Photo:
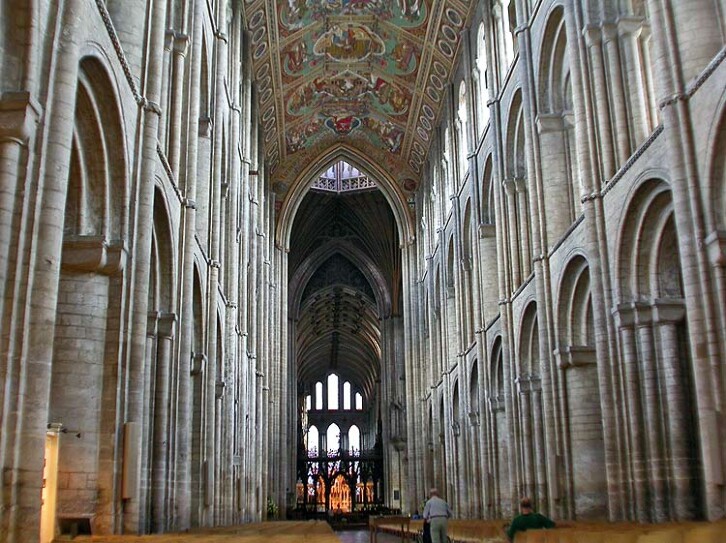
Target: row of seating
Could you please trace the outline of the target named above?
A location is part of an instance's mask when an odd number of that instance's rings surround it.
[[[453,543],[476,543],[483,542],[492,543],[507,541],[503,531],[508,521],[500,520],[453,519],[448,522],[448,535]],[[412,539],[423,531],[423,520],[411,520],[407,530],[397,523],[378,523],[378,530],[395,535],[405,540]]]
[[[551,530],[532,530],[518,534],[514,543],[726,543],[726,520],[708,523],[704,522],[689,522],[658,524],[615,523],[570,523]]]
[[[100,543],[251,543],[341,543],[326,521],[289,521],[254,523],[230,527],[207,529],[196,529],[188,532],[138,536],[128,535],[117,535],[78,537],[77,541]]]
[[[514,543],[726,543],[726,520],[714,522],[687,522],[658,524],[587,522],[571,522],[559,523],[557,528],[549,530],[533,530],[518,533]],[[505,533],[508,521],[502,520],[475,520],[451,519],[448,526],[448,535],[453,543],[498,543],[507,541]],[[377,530],[398,536],[405,540],[412,540],[423,531],[423,520],[411,520],[407,530],[398,523],[378,522]]]

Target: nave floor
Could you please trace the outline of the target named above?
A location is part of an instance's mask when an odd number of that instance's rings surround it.
[[[174,533],[158,535],[142,535],[77,536],[73,541],[77,543],[89,542],[98,543],[288,543],[369,543],[369,533],[368,529],[333,532],[327,522],[315,521],[288,521],[286,522],[269,522],[248,524],[231,527],[191,531],[187,533]],[[389,534],[379,533],[377,539],[378,543],[400,543],[401,539]],[[54,540],[58,543],[68,540],[66,536]]]

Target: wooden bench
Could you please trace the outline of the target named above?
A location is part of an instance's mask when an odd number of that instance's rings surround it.
[[[386,531],[395,533],[396,535],[400,534],[402,542],[410,538],[410,528],[411,518],[408,516],[371,516],[369,519],[369,531],[370,543],[377,543],[377,531]]]

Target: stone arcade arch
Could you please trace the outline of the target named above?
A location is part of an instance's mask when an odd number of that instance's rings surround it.
[[[699,507],[698,477],[693,471],[697,463],[697,427],[693,422],[695,401],[692,395],[693,378],[689,350],[684,346],[688,328],[683,305],[683,287],[671,189],[667,182],[655,176],[641,181],[634,190],[624,212],[618,239],[616,296],[617,304],[613,310],[619,333],[622,353],[622,378],[628,410],[623,424],[629,437],[628,468],[633,473],[643,473],[634,480],[633,510],[638,520],[661,521],[672,516],[681,519],[694,518]],[[654,463],[656,469],[646,468]]]
[[[568,498],[565,504],[566,514],[579,518],[604,518],[607,508],[606,469],[599,384],[590,288],[590,275],[588,263],[582,255],[575,255],[563,270],[559,288],[557,326],[559,331],[558,344],[555,354],[560,369],[561,391],[557,400],[560,406],[565,443],[565,474],[560,474],[560,480],[556,482]]]
[[[86,57],[79,64],[70,162],[63,229],[63,240],[53,341],[52,372],[48,421],[64,427],[69,433],[59,439],[58,479],[68,479],[69,484],[57,487],[57,518],[93,518],[95,529],[110,531],[117,519],[113,504],[115,453],[109,443],[119,444],[115,427],[120,414],[116,409],[116,385],[120,380],[119,369],[123,285],[127,278],[125,274],[125,238],[127,231],[128,192],[124,151],[116,142],[123,141],[121,117],[113,86],[103,63],[98,58]],[[79,338],[74,329],[82,322],[87,332]],[[98,491],[89,490],[89,481],[98,484]],[[111,202],[120,197],[120,206]]]

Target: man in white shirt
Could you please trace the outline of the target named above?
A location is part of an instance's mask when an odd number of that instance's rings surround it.
[[[446,501],[439,497],[438,491],[435,487],[430,490],[430,499],[426,502],[423,514],[424,521],[430,523],[432,543],[447,543],[447,524],[448,518],[452,516],[452,512]]]

